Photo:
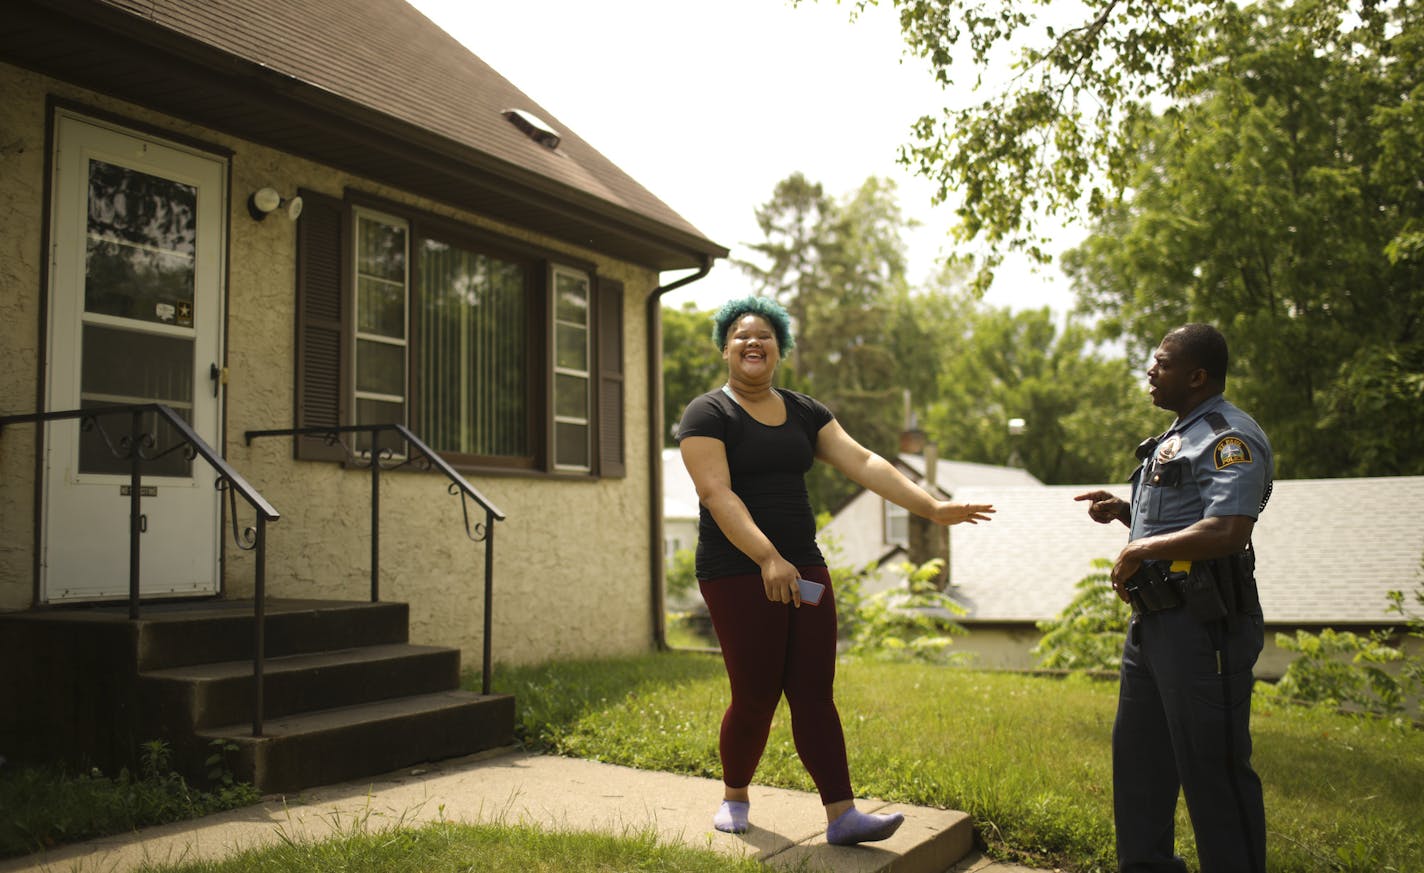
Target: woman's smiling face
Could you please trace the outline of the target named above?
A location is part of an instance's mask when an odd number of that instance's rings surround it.
[[[770,322],[761,316],[753,314],[745,314],[729,325],[723,350],[723,357],[732,373],[755,382],[772,374],[779,362],[779,349],[776,333]]]

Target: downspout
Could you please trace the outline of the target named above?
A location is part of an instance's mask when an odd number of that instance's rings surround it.
[[[665,623],[665,568],[663,558],[662,464],[661,459],[664,436],[662,432],[663,414],[661,327],[661,297],[667,293],[701,279],[709,273],[713,262],[713,257],[704,255],[698,272],[651,290],[646,301],[647,352],[648,370],[647,375],[650,415],[649,439],[650,525],[650,567],[653,638],[658,651],[668,651]]]

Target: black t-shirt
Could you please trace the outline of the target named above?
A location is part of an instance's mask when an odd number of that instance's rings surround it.
[[[753,520],[785,559],[797,566],[826,566],[816,542],[816,529],[804,478],[814,463],[818,431],[834,418],[829,408],[805,394],[776,388],[786,406],[787,420],[776,428],[758,422],[721,389],[697,397],[686,407],[677,430],[678,441],[693,435],[720,439],[725,445],[733,492],[744,502]],[[696,573],[701,580],[760,572],[759,566],[729,542],[706,507],[700,505]]]

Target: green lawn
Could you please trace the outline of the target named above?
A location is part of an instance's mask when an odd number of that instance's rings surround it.
[[[837,695],[847,738],[852,776],[858,795],[967,811],[997,855],[1079,871],[1113,870],[1109,741],[1117,683],[1099,680],[1050,678],[905,664],[845,662],[838,668]],[[1269,827],[1269,868],[1276,873],[1424,871],[1424,838],[1419,820],[1424,808],[1424,732],[1376,720],[1286,706],[1258,699],[1253,718],[1256,766],[1265,785]],[[630,766],[717,777],[716,731],[729,693],[717,655],[673,653],[622,660],[500,669],[495,686],[518,697],[520,735],[531,747]],[[756,783],[813,790],[796,757],[784,708],[778,714]],[[1179,849],[1195,869],[1191,831],[1183,806],[1179,808]]]

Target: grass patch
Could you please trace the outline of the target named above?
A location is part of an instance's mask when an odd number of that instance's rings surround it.
[[[247,850],[221,860],[140,866],[141,873],[350,873],[479,873],[483,871],[520,871],[524,873],[610,873],[614,871],[639,871],[643,873],[766,873],[754,859],[733,859],[709,850],[701,850],[662,841],[651,830],[616,835],[562,831],[498,824],[469,825],[441,822],[414,828],[404,827],[371,831],[358,819],[339,836],[318,841],[285,840],[270,847]]]
[[[1080,871],[1113,870],[1110,737],[1116,702],[1117,682],[980,672],[923,665],[851,662],[838,667],[837,692],[857,794],[969,812],[996,855]],[[1270,868],[1277,873],[1424,871],[1424,840],[1417,823],[1424,801],[1424,732],[1386,721],[1257,700],[1253,715],[1254,763],[1265,784]],[[498,688],[517,695],[519,735],[531,747],[610,763],[718,778],[717,731],[729,692],[718,656],[673,653],[627,659],[502,669],[496,673]],[[794,750],[785,708],[779,709],[756,783],[812,791]],[[1178,848],[1195,870],[1195,851],[1184,805],[1179,805]]]

